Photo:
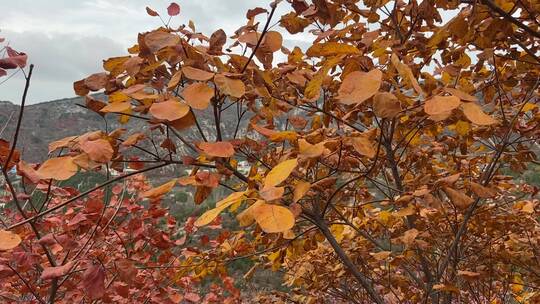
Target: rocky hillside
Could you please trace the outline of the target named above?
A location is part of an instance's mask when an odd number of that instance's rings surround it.
[[[149,125],[138,119],[131,119],[127,124],[121,125],[117,120],[117,115],[109,114],[104,118],[96,113],[76,105],[85,103],[84,98],[76,97],[45,102],[26,106],[24,113],[22,126],[18,146],[23,155],[23,159],[32,162],[40,162],[47,158],[49,142],[69,136],[76,135],[95,130],[111,131],[117,128],[125,128],[129,133],[146,129]],[[20,106],[4,101],[0,101],[0,138],[11,141],[15,128]],[[213,111],[207,110],[196,113],[199,118],[199,122],[208,139],[214,139]],[[235,106],[222,113],[222,129],[227,133],[233,132],[236,121]],[[188,138],[196,138],[197,131],[194,126],[193,129],[182,133]],[[155,141],[160,143],[159,132],[153,132]],[[186,152],[185,147],[179,146],[180,152]],[[104,96],[97,94],[94,98],[104,99]],[[244,117],[243,124],[248,122]]]

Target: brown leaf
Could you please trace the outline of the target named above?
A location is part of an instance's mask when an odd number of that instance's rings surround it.
[[[352,138],[352,144],[355,150],[360,154],[369,158],[374,158],[376,154],[376,144],[369,140],[370,139],[366,136],[358,136],[360,137],[356,137]]]
[[[177,35],[160,30],[156,30],[146,34],[144,37],[144,41],[150,50],[150,51],[154,53],[165,47],[173,46],[177,45],[180,41],[180,37]]]
[[[221,29],[219,29],[212,34],[210,38],[209,45],[209,53],[218,55],[222,53],[222,49],[226,42],[226,37],[227,39],[225,32]]]
[[[412,229],[405,231],[404,235],[402,236],[402,240],[404,244],[408,247],[413,243],[417,236],[418,236],[419,232],[417,229],[413,228]]]
[[[382,92],[380,93],[376,93],[373,99],[373,110],[376,115],[382,118],[392,118],[396,116],[401,110],[401,103],[394,94],[386,92]]]
[[[5,140],[1,139],[0,140],[0,166],[2,166],[6,165],[7,168],[10,169],[18,163],[20,158],[20,154],[18,150],[16,148],[13,152],[9,161],[9,164],[6,164],[7,159],[10,155],[11,150],[11,146],[9,142]]]
[[[474,96],[470,95],[467,93],[457,89],[453,88],[445,88],[444,90],[449,93],[459,98],[464,101],[472,102],[476,102],[479,100]]]
[[[84,79],[84,85],[89,89],[92,91],[97,91],[104,88],[106,85],[108,81],[108,77],[107,73],[96,73],[91,75]]]
[[[127,259],[121,259],[115,262],[116,268],[118,270],[118,274],[120,278],[123,282],[130,283],[134,282],[136,277],[138,273],[138,269],[135,267],[135,263],[131,260]]]
[[[461,209],[464,209],[471,205],[474,201],[473,199],[466,195],[461,191],[459,191],[449,187],[442,187],[443,190],[451,201],[455,206]]]
[[[483,198],[492,198],[496,196],[497,195],[497,191],[491,188],[486,187],[480,184],[473,182],[471,182],[471,189],[478,197]]]

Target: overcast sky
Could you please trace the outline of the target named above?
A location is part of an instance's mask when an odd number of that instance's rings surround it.
[[[0,16],[0,37],[4,37],[14,49],[26,52],[30,61],[36,65],[27,102],[34,103],[74,96],[72,83],[92,73],[102,71],[102,60],[109,57],[126,55],[126,49],[136,42],[137,33],[153,29],[161,25],[159,18],[148,16],[144,7],[149,6],[162,15],[166,15],[166,9],[171,1],[145,0],[53,0],[43,1],[29,0],[2,1]],[[198,31],[208,34],[219,28],[223,28],[229,37],[233,31],[246,22],[245,13],[248,9],[258,5],[267,6],[268,1],[238,0],[177,0],[181,7],[181,14],[173,18],[173,25],[187,24],[189,20],[193,20]],[[0,86],[0,99],[20,103],[21,93],[24,86],[24,80],[20,72]],[[275,20],[288,8],[288,3],[283,3],[276,13]],[[0,83],[7,78],[2,77]]]

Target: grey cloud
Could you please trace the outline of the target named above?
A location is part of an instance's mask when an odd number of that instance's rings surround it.
[[[136,43],[137,33],[151,30],[161,25],[160,19],[146,15],[145,7],[149,6],[157,11],[167,20],[166,8],[172,0],[52,0],[48,1],[19,0],[2,3],[2,18],[0,22],[0,37],[6,37],[14,48],[28,53],[31,62],[37,64],[29,97],[31,103],[73,96],[72,82],[101,69],[102,59],[126,54],[126,48]],[[230,36],[239,27],[246,23],[245,13],[249,9],[257,6],[268,7],[269,1],[236,0],[232,1],[214,0],[175,0],[181,7],[181,14],[172,18],[171,25],[187,24],[191,19],[195,23],[197,30],[209,35],[214,31],[221,28]],[[18,103],[23,84],[23,75],[17,75],[0,86],[0,100],[9,100]],[[283,1],[275,15],[275,21],[291,7]],[[295,42],[285,35],[285,45],[289,47],[299,44],[305,49],[305,42],[299,41]]]
[[[29,58],[29,62],[35,65],[34,74],[31,81],[31,88],[27,102],[32,103],[54,99],[73,96],[72,82],[102,69],[102,59],[123,53],[123,47],[111,39],[102,37],[88,37],[63,34],[49,35],[33,32],[27,32],[17,33],[6,31],[1,34],[10,41],[10,45],[17,50],[26,52]],[[7,100],[18,103],[21,95],[24,81],[22,73],[18,74],[4,83],[0,87],[0,99]]]

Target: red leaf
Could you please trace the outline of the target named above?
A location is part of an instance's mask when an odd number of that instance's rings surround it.
[[[1,59],[0,60],[0,68],[5,69],[13,69],[17,68],[17,64],[12,61],[11,58],[3,58]]]
[[[197,303],[200,301],[200,296],[197,294],[190,292],[184,294],[184,299],[190,302]]]
[[[173,2],[174,3],[171,3],[167,9],[168,15],[171,16],[175,16],[179,14],[180,12],[180,6],[177,4]]]
[[[87,296],[93,299],[97,299],[101,298],[104,294],[105,290],[105,273],[101,265],[90,265],[84,273],[82,279],[83,289]]]
[[[23,68],[24,66],[25,68],[27,60],[27,56],[25,53],[16,51],[10,47],[6,47],[7,53],[9,57],[10,60],[19,67]]]
[[[0,68],[0,77],[7,75],[7,73],[4,69]]]
[[[155,11],[149,7],[147,5],[146,10],[147,14],[151,16],[159,16],[159,14]]]
[[[41,275],[40,279],[45,280],[57,278],[65,275],[69,272],[73,265],[73,262],[69,262],[64,265],[55,267],[45,267]]]

